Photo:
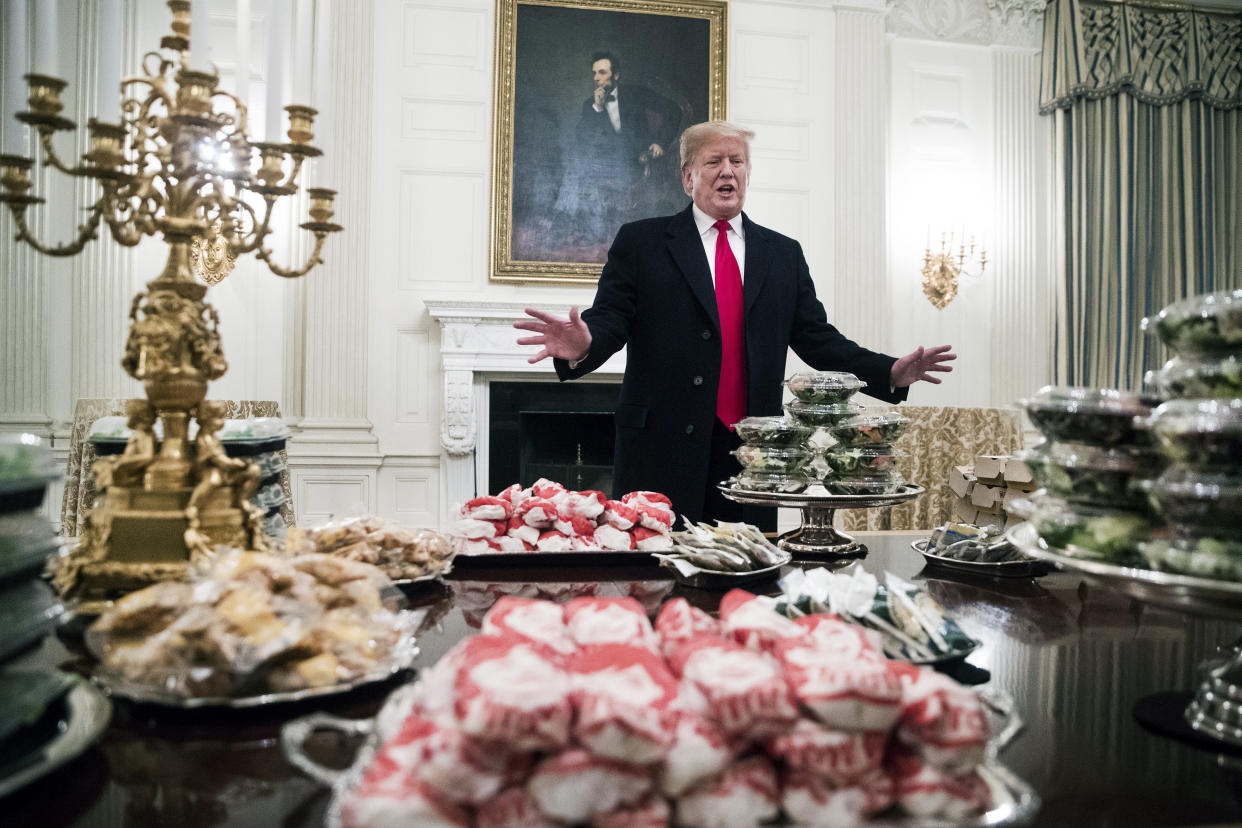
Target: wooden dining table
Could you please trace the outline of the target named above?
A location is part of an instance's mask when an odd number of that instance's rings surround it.
[[[1199,665],[1240,641],[1242,623],[1151,606],[1070,573],[1058,572],[1038,578],[989,578],[959,574],[929,566],[911,546],[921,533],[879,532],[856,535],[870,549],[860,565],[877,576],[889,571],[926,589],[979,645],[965,660],[943,668],[965,683],[992,687],[1011,695],[1026,726],[999,760],[1034,789],[1042,801],[1036,825],[1204,825],[1242,821],[1242,752],[1192,734],[1181,722],[1181,713],[1199,679]],[[247,709],[169,709],[115,699],[111,722],[96,743],[76,759],[0,800],[0,826],[176,826],[312,826],[322,824],[331,793],[293,767],[282,754],[279,736],[283,723],[317,710],[354,718],[373,716],[385,698],[405,677],[332,697]],[[630,565],[548,567],[523,556],[497,563],[459,562],[451,576],[410,593],[411,604],[427,609],[416,667],[430,666],[458,641],[476,632],[488,607],[505,594],[566,600],[576,595],[633,595],[654,615],[663,601],[679,595],[712,612],[723,593],[680,586],[645,555]],[[60,667],[87,673],[91,664],[78,639],[57,635],[15,662],[20,668]],[[357,739],[322,731],[307,742],[308,753],[325,766],[346,767],[358,749]],[[774,593],[780,589],[775,581],[749,585],[753,592]]]

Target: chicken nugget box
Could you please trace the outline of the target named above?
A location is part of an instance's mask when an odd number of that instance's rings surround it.
[[[999,512],[1006,493],[1005,487],[986,484],[978,481],[971,491],[970,502],[979,509]]]
[[[1004,485],[1004,470],[1009,457],[1004,455],[976,455],[973,471],[977,480],[986,482],[993,485]]]
[[[1029,467],[1021,460],[1011,457],[1005,463],[1004,478],[1006,485],[1009,489],[1016,489],[1024,491],[1032,491],[1035,486],[1033,475]]]
[[[953,467],[949,474],[948,484],[951,491],[959,498],[968,499],[976,482],[976,478],[970,466],[963,465]]]

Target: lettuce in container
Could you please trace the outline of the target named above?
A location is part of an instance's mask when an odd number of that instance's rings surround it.
[[[856,375],[843,372],[802,372],[791,375],[784,383],[798,400],[817,405],[843,404],[865,385]]]
[[[813,426],[832,426],[863,412],[863,407],[850,402],[820,404],[807,402],[802,400],[795,400],[785,404],[786,411],[795,419],[805,424]]]
[[[735,432],[747,445],[784,447],[803,446],[814,432],[814,427],[799,423],[787,417],[747,417],[735,424]]]
[[[910,423],[908,418],[895,411],[886,411],[877,413],[864,413],[827,428],[838,444],[844,448],[850,448],[874,446],[890,446],[905,432]]]
[[[897,469],[897,460],[904,455],[888,446],[873,446],[871,447],[852,448],[832,447],[824,453],[823,458],[829,472],[829,478],[886,478]]]
[[[1242,397],[1225,400],[1172,400],[1159,406],[1151,415],[1151,429],[1162,450],[1171,460],[1199,468],[1226,471],[1237,471],[1242,453]]]
[[[1135,449],[1106,449],[1087,445],[1046,441],[1017,455],[1029,467],[1037,483],[1050,494],[1071,502],[1130,508],[1142,508],[1146,501],[1146,494],[1140,485],[1142,481],[1159,473],[1165,464],[1163,457],[1154,452]]]
[[[788,448],[772,446],[743,445],[732,453],[747,471],[757,472],[790,474],[801,471],[813,461],[815,454],[812,450],[801,447]]]
[[[1148,441],[1146,418],[1151,412],[1152,399],[1135,393],[1111,389],[1063,387],[1046,386],[1033,396],[1021,401],[1033,425],[1049,440],[1087,444],[1108,448],[1123,446],[1146,445]]]
[[[1142,321],[1142,328],[1146,333],[1154,330],[1161,341],[1180,354],[1218,353],[1242,350],[1242,287],[1236,289],[1194,296],[1167,306],[1157,314]]]
[[[1216,533],[1242,536],[1242,476],[1232,473],[1203,471],[1183,466],[1174,466],[1148,485],[1151,500],[1160,514],[1171,523],[1181,524]]]
[[[771,492],[792,494],[802,492],[813,482],[812,478],[803,472],[782,473],[778,472],[763,472],[746,469],[729,481],[737,488],[750,491]]]
[[[1155,540],[1139,544],[1139,549],[1144,561],[1151,569],[1192,576],[1233,581],[1242,581],[1242,539],[1180,534],[1168,540]]]
[[[1068,555],[1120,564],[1131,564],[1137,561],[1139,544],[1151,539],[1159,524],[1143,511],[1131,511],[1080,504],[1070,504],[1052,497],[1032,497],[1032,521],[1042,541]]]
[[[1178,356],[1170,360],[1158,371],[1149,372],[1145,380],[1156,387],[1165,397],[1178,398],[1225,398],[1242,397],[1242,358],[1237,354],[1209,354],[1194,356]]]

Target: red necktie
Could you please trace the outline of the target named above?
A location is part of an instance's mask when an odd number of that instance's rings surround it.
[[[722,357],[716,411],[717,417],[732,431],[734,424],[746,416],[745,345],[743,315],[743,288],[740,269],[728,242],[729,223],[722,220],[713,224],[718,232],[715,254],[715,288],[720,321]]]

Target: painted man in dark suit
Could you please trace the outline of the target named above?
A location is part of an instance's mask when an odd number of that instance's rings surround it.
[[[816,370],[850,371],[867,383],[864,393],[893,404],[905,400],[908,386],[916,381],[941,382],[932,373],[952,370],[946,363],[956,358],[948,346],[917,350],[899,359],[870,351],[849,340],[830,324],[818,299],[799,243],[753,222],[742,212],[749,176],[749,142],[754,133],[719,120],[687,128],[680,141],[683,187],[694,203],[678,214],[626,224],[619,230],[604,266],[593,305],[579,316],[576,307],[566,319],[532,309],[525,311],[534,319],[517,322],[514,327],[535,333],[516,341],[543,346],[530,362],[553,356],[560,379],[575,379],[595,369],[622,347],[628,347],[626,368],[615,418],[617,438],[614,477],[616,491],[657,490],[669,496],[677,512],[691,519],[739,519],[745,513],[718,493],[714,484],[739,469],[730,453],[739,443],[730,423],[718,419],[718,391],[722,382],[722,331],[717,301],[718,270],[741,273],[744,414],[780,415],[787,352],[789,348]],[[709,251],[718,249],[721,232],[738,264],[719,268]],[[774,529],[773,509],[757,521]]]
[[[582,242],[604,244],[625,218],[646,215],[660,208],[676,172],[665,155],[670,154],[683,122],[680,107],[668,98],[642,86],[621,84],[620,60],[611,52],[596,52],[592,58],[593,95],[582,104],[571,147],[566,148],[568,161],[556,208],[570,218]]]

